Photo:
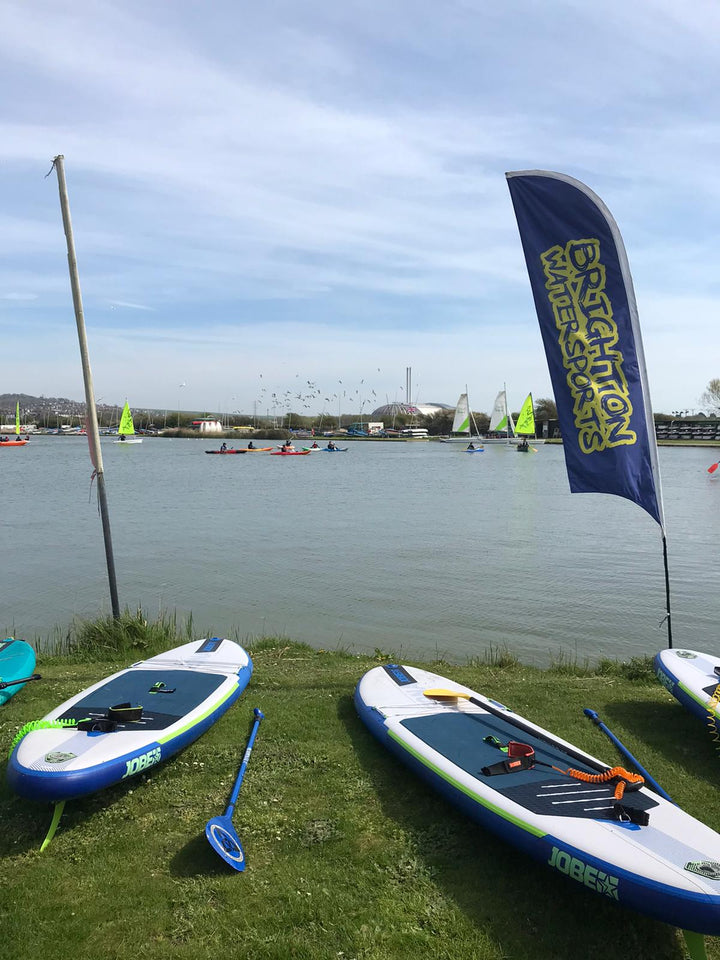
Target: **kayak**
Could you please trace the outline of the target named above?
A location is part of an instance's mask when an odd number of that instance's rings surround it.
[[[124,669],[76,694],[41,719],[26,725],[16,739],[7,765],[7,781],[11,789],[25,799],[59,802],[92,793],[133,777],[166,759],[196,740],[224,714],[245,689],[252,672],[252,663],[246,651],[233,641],[216,637],[187,643]]]
[[[227,454],[244,454],[250,452],[266,452],[272,450],[272,447],[264,447],[262,448],[231,448],[224,450],[206,450],[205,454],[218,454],[222,455]]]
[[[36,656],[33,647],[24,641],[9,637],[0,641],[0,706],[7,702],[12,696],[21,690],[25,683],[20,681],[33,679],[32,675],[36,664]]]
[[[5,447],[17,447],[26,445],[29,442],[26,440],[7,440],[3,441],[0,441],[0,448]]]
[[[449,679],[415,667],[392,664],[372,668],[360,679],[355,692],[356,709],[369,730],[402,764],[410,768],[458,808],[527,855],[592,891],[638,912],[697,934],[720,935],[720,835],[647,787],[638,774],[607,765],[491,699]],[[518,879],[518,898],[522,893],[522,878]]]
[[[310,453],[315,452],[322,452],[323,448],[317,446],[315,447],[302,447],[303,451],[306,451]]]
[[[480,453],[484,452],[484,448],[480,447],[482,448],[467,449],[467,447],[464,452],[469,453]]]
[[[709,726],[715,727],[715,722],[720,720],[720,658],[707,654],[690,650],[669,648],[661,651],[654,658],[656,676],[662,685],[689,711]]]
[[[308,450],[295,451],[297,450],[289,451],[277,450],[271,452],[271,455],[290,456],[305,456],[311,452]]]
[[[341,448],[337,447],[333,448],[325,447],[326,448],[321,448],[323,452],[348,452],[346,451],[350,448]]]

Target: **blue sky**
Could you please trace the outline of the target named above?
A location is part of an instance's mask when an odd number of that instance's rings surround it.
[[[504,381],[514,410],[527,393],[553,395],[505,176],[507,170],[548,169],[576,176],[602,197],[619,224],[632,268],[654,410],[698,409],[707,381],[720,375],[720,279],[717,263],[720,199],[717,172],[720,140],[720,5],[707,1],[647,0],[483,2],[479,0],[269,0],[263,3],[181,0],[2,0],[0,12],[0,319],[6,363],[0,391],[80,398],[84,395],[56,178],[46,176],[56,153],[64,155],[96,397],[108,403],[230,412],[370,410],[387,399],[405,399],[405,369],[412,366],[413,400],[454,403],[467,383],[473,409],[488,411]]]

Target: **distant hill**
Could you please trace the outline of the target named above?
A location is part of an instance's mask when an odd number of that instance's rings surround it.
[[[35,423],[39,427],[57,426],[61,423],[79,424],[85,413],[85,400],[80,401],[64,398],[27,395],[23,393],[0,393],[0,423],[14,423],[16,405],[19,401],[21,421],[29,425]],[[177,410],[155,409],[132,406],[136,428],[144,423],[147,424],[154,420],[162,425],[167,421],[178,417]],[[97,403],[98,419],[101,425],[117,425],[123,402],[116,404]],[[211,411],[181,411],[183,417],[215,416]]]

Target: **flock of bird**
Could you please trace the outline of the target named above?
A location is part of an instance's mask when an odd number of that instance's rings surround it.
[[[349,405],[351,411],[361,413],[366,405],[377,405],[377,394],[375,390],[364,386],[365,380],[361,379],[358,387],[354,390],[345,387],[342,380],[337,380],[338,388],[333,392],[325,391],[313,380],[305,380],[305,387],[295,390],[289,389],[282,392],[273,391],[262,382],[257,401],[259,406],[267,406],[273,411],[282,410],[287,413],[293,411],[302,412],[298,407],[298,402],[303,410],[316,412],[320,402],[339,407],[345,403]],[[260,380],[263,381],[263,374],[259,374]],[[322,413],[330,412],[323,408]],[[299,374],[294,375],[299,379]]]

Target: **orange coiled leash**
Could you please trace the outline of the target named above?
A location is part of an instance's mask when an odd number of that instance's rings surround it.
[[[617,765],[600,773],[594,774],[572,768],[565,769],[537,759],[532,745],[511,741],[504,745],[494,736],[486,736],[483,741],[507,754],[507,759],[482,768],[481,772],[487,776],[510,773],[531,769],[538,765],[547,767],[565,775],[587,783],[599,784],[616,782],[614,794],[615,803],[614,812],[617,819],[628,820],[645,826],[649,819],[644,811],[627,809],[620,803],[626,791],[631,792],[639,789],[645,782],[644,777]]]
[[[588,783],[606,783],[617,778],[618,782],[615,787],[614,798],[619,801],[623,798],[626,789],[631,791],[639,789],[645,781],[641,775],[633,773],[620,766],[613,767],[601,774],[591,774],[571,768],[564,770],[553,765],[547,764],[553,769],[570,776]]]

